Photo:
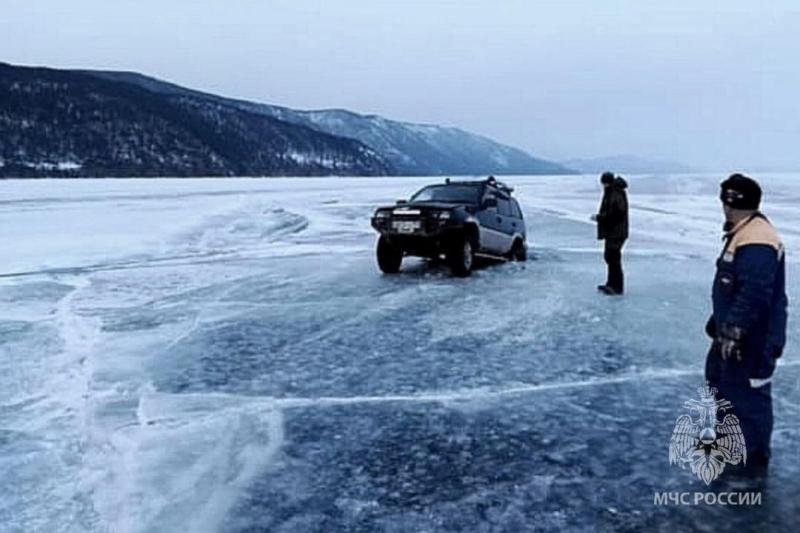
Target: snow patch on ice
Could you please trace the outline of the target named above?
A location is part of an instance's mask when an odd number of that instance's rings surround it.
[[[108,456],[101,462],[111,466],[111,470],[96,486],[96,503],[111,530],[127,533],[150,531],[183,531],[210,532],[217,531],[242,490],[246,489],[256,475],[261,475],[277,457],[283,442],[283,418],[281,412],[264,403],[245,398],[199,398],[182,395],[149,394],[145,391],[140,401],[135,425],[116,431],[112,436]]]
[[[173,237],[172,242],[191,251],[221,251],[234,249],[240,249],[244,246],[274,241],[287,236],[301,232],[307,228],[309,223],[307,218],[279,207],[275,207],[259,203],[250,203],[232,211],[208,217],[198,225]]]

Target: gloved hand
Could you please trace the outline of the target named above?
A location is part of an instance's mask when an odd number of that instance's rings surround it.
[[[720,334],[717,340],[720,343],[722,360],[734,359],[741,362],[744,333],[741,328],[727,324],[724,324],[721,328]]]
[[[708,320],[705,326],[705,331],[708,336],[712,339],[717,339],[717,332],[716,323],[715,319],[713,315],[711,315]]]
[[[741,362],[741,346],[740,342],[730,339],[722,338],[719,340],[721,347],[722,360],[734,359]]]

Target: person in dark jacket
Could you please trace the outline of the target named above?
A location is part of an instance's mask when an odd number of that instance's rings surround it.
[[[725,216],[724,247],[718,259],[712,292],[713,312],[706,325],[706,331],[713,341],[707,356],[705,373],[709,384],[716,389],[720,398],[732,402],[732,412],[738,417],[745,441],[746,461],[740,472],[749,477],[760,477],[766,474],[770,453],[770,442],[773,420],[770,382],[778,359],[782,353],[785,343],[788,300],[785,291],[785,257],[780,238],[768,219],[758,211],[762,192],[757,182],[741,174],[734,174],[721,183],[721,199]]]
[[[607,280],[605,284],[597,287],[599,291],[612,295],[621,295],[624,291],[624,275],[622,267],[622,249],[628,237],[628,203],[626,191],[627,185],[626,181],[610,172],[604,172],[601,176],[600,180],[604,190],[599,212],[591,218],[597,223],[597,234],[598,240],[604,240],[604,259],[607,264]]]

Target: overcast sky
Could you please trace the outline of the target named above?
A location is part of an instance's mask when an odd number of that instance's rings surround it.
[[[727,0],[721,2],[622,0],[575,1],[405,0],[401,1],[137,0],[4,0],[0,14],[0,60],[19,64],[134,70],[214,93],[301,108],[340,107],[397,119],[455,125],[520,147],[540,156],[557,159],[632,153],[719,169],[800,168],[800,1],[776,0],[770,2]]]

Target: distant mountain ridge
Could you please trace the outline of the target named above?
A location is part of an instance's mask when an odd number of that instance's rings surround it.
[[[584,173],[593,174],[609,171],[628,174],[663,173],[689,173],[699,170],[681,163],[632,155],[625,154],[593,158],[579,158],[562,161],[560,164]]]
[[[372,115],[362,115],[344,110],[299,111],[283,107],[232,99],[190,89],[136,73],[20,67],[0,63],[0,176],[35,176],[348,175],[562,174],[571,172],[561,165],[532,157],[523,151],[455,128],[399,122]]]

